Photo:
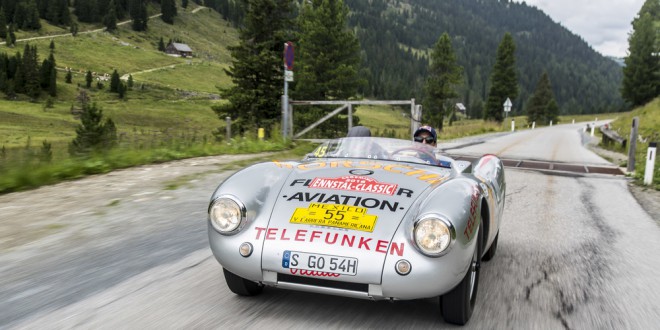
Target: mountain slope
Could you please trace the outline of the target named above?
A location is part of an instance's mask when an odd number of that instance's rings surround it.
[[[426,71],[428,51],[443,32],[448,32],[452,38],[459,63],[465,68],[467,87],[462,90],[460,101],[472,108],[487,97],[490,72],[494,63],[497,47],[505,32],[510,32],[513,36],[517,47],[516,58],[520,84],[520,96],[514,103],[514,114],[520,113],[544,70],[547,70],[562,114],[573,113],[591,113],[621,110],[624,104],[618,91],[622,77],[620,67],[613,61],[597,53],[583,40],[552,20],[540,10],[522,3],[492,0],[372,0],[368,2],[360,0],[345,0],[351,11],[350,23],[358,33],[366,59],[364,63],[368,70],[365,75],[371,84],[363,93],[381,98],[421,98]]]

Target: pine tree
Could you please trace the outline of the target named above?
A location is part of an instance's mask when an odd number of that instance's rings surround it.
[[[56,50],[55,49],[55,45],[54,40],[51,39],[49,46],[50,51],[51,49],[51,53],[52,55],[52,51]]]
[[[112,74],[111,76],[110,85],[110,91],[113,92],[117,93],[119,91],[120,77],[116,69],[115,69]]]
[[[182,8],[186,9],[188,5],[188,0],[182,0]]]
[[[132,29],[135,31],[147,31],[147,24],[148,18],[146,6],[146,0],[130,0],[130,6],[129,11],[131,19],[133,20],[132,25]]]
[[[12,47],[15,45],[16,41],[16,37],[14,32],[15,28],[14,29],[14,24],[9,24],[9,28],[7,33],[6,44],[7,46]]]
[[[65,82],[69,84],[72,83],[72,74],[70,70],[67,70],[67,72],[65,78]]]
[[[106,150],[116,145],[117,138],[116,127],[112,119],[107,119],[103,124],[103,111],[94,103],[90,104],[86,102],[82,105],[81,122],[76,129],[76,136],[73,141],[69,144],[69,153],[76,156],[85,155],[93,152]]]
[[[352,30],[348,28],[347,23],[349,11],[342,0],[332,1],[316,0],[309,3],[303,3],[297,22],[300,29],[296,39],[301,40],[297,45],[296,79],[295,88],[291,94],[298,99],[313,99],[317,100],[336,99],[347,99],[356,95],[359,87],[367,82],[358,75],[361,61],[359,42]],[[321,108],[313,108],[305,111],[305,115],[297,116],[295,126],[302,128],[316,121],[327,113]],[[319,128],[325,135],[345,132],[345,123],[335,117],[322,124]]]
[[[628,101],[634,106],[640,106],[645,104],[660,94],[660,50],[657,46],[660,42],[655,39],[659,37],[655,30],[654,20],[660,20],[660,17],[654,19],[652,13],[653,5],[648,4],[654,0],[648,0],[640,11],[640,15],[633,21],[633,31],[629,37],[629,54],[625,59],[626,66],[623,69],[623,78],[621,92],[624,99]],[[656,0],[656,6],[660,7]]]
[[[91,88],[91,86],[93,79],[92,72],[89,70],[88,70],[85,77],[86,85],[87,88]]]
[[[3,11],[2,6],[0,6],[0,37],[3,38],[7,39],[7,22],[6,18],[4,14],[4,9]]]
[[[128,81],[127,80],[127,85],[128,89],[132,89],[133,85],[134,85],[134,81],[132,75],[129,74]]]
[[[50,96],[55,97],[57,94],[57,70],[56,70],[54,58],[53,58],[48,61],[51,63],[50,74],[48,86],[48,92]],[[51,52],[51,56],[52,58],[52,54]]]
[[[550,103],[554,100],[554,95],[551,86],[548,74],[544,71],[537,85],[533,95],[532,95],[527,103],[526,113],[527,111],[528,123],[536,122],[537,125],[548,125],[550,120],[552,120],[556,123],[558,113],[553,114],[548,112]],[[555,109],[550,109],[551,111],[555,111]]]
[[[98,16],[98,7],[97,0],[76,0],[74,3],[75,10],[75,14],[77,15],[79,21],[84,22],[91,23],[95,23],[99,21]]]
[[[506,32],[497,50],[496,62],[491,77],[491,86],[486,105],[485,119],[502,122],[503,118],[503,104],[508,97],[513,101],[518,97],[518,79],[515,64],[515,44],[511,35]]]
[[[163,51],[163,53],[166,49],[164,42],[162,37],[160,37],[158,44],[158,49],[159,51]]]
[[[174,18],[177,14],[177,10],[175,0],[162,0],[160,1],[161,7],[161,12],[162,14],[161,19],[165,22],[169,24],[173,24],[174,22]]]
[[[463,68],[457,64],[455,54],[452,46],[450,36],[444,32],[435,45],[431,57],[431,62],[428,76],[425,87],[426,95],[424,102],[424,120],[433,125],[440,131],[443,127],[443,120],[448,109],[446,108],[450,100],[457,97],[456,86],[462,82],[463,74],[462,76]]]
[[[50,72],[52,67],[50,62],[49,59],[44,59],[40,68],[40,82],[41,88],[43,88],[47,89],[50,82]]]
[[[42,7],[44,4],[48,7],[44,16],[54,25],[67,25],[71,23],[68,5],[68,0],[51,0],[47,1],[41,0]]]
[[[117,88],[118,97],[121,99],[124,99],[127,88],[125,84],[122,82],[120,82]]]
[[[36,46],[31,46],[28,44],[26,44],[24,49],[22,67],[25,80],[24,90],[27,95],[34,99],[38,98],[41,90],[40,67],[38,63],[38,59],[37,50]]]
[[[111,1],[108,7],[108,13],[105,15],[104,20],[104,24],[106,28],[106,30],[111,32],[116,30],[117,28],[117,17],[116,13],[114,0],[111,0]]]
[[[64,25],[68,25],[72,23],[70,14],[69,9],[69,0],[57,0],[58,2],[59,16],[59,20],[60,24]]]
[[[26,29],[37,30],[41,28],[41,24],[38,9],[35,0],[28,0],[27,3],[26,15],[26,19],[24,22],[23,28]]]
[[[234,84],[228,89],[221,91],[222,97],[228,100],[228,104],[211,107],[223,122],[226,116],[230,116],[241,133],[244,129],[268,126],[277,121],[280,114],[280,98],[282,91],[283,74],[282,69],[282,60],[283,44],[286,39],[287,28],[291,27],[291,17],[292,0],[255,0],[248,3],[244,28],[240,30],[239,35],[240,43],[236,46],[229,47],[233,60],[227,73],[231,78]]]
[[[70,27],[70,32],[74,37],[77,36],[78,32],[78,24],[75,22],[73,22]]]
[[[553,97],[550,101],[546,107],[545,112],[546,120],[547,122],[551,122],[556,125],[559,121],[559,107],[553,95]]]

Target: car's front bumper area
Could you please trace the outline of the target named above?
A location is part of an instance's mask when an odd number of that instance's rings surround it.
[[[476,239],[464,244],[454,244],[451,251],[441,257],[433,258],[422,255],[411,244],[407,244],[406,248],[402,255],[388,254],[381,269],[372,271],[381,271],[380,283],[356,283],[353,276],[341,276],[334,278],[290,275],[285,269],[262,269],[263,241],[251,241],[255,251],[248,257],[242,257],[239,253],[239,247],[247,237],[240,234],[233,236],[225,236],[218,233],[209,225],[209,242],[214,255],[223,267],[240,277],[269,286],[300,291],[365,299],[380,300],[386,299],[401,300],[417,299],[438,296],[447,292],[458,284],[468,270]],[[404,258],[411,264],[411,271],[406,275],[401,275],[396,272],[396,263]],[[406,240],[403,236],[394,238],[399,241]]]

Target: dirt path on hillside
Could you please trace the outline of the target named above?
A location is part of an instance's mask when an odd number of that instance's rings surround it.
[[[44,36],[28,38],[20,39],[16,39],[16,43],[20,42],[44,39],[72,36],[72,33],[63,33],[65,34],[60,34]],[[79,31],[78,34],[86,34],[102,32],[106,31],[106,28],[101,28],[97,29],[84,31]],[[202,9],[207,8],[203,6],[199,6],[191,11],[192,14],[196,13]],[[125,20],[127,21],[118,22],[116,26],[124,25],[133,21],[131,20]],[[151,19],[162,16],[162,12],[148,17]],[[0,42],[0,46],[6,44],[6,40],[2,42]]]

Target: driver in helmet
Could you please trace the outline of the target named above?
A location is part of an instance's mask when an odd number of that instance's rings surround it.
[[[413,136],[414,141],[417,142],[430,145],[436,148],[437,144],[437,135],[436,131],[432,126],[425,125],[418,128],[415,132]]]

